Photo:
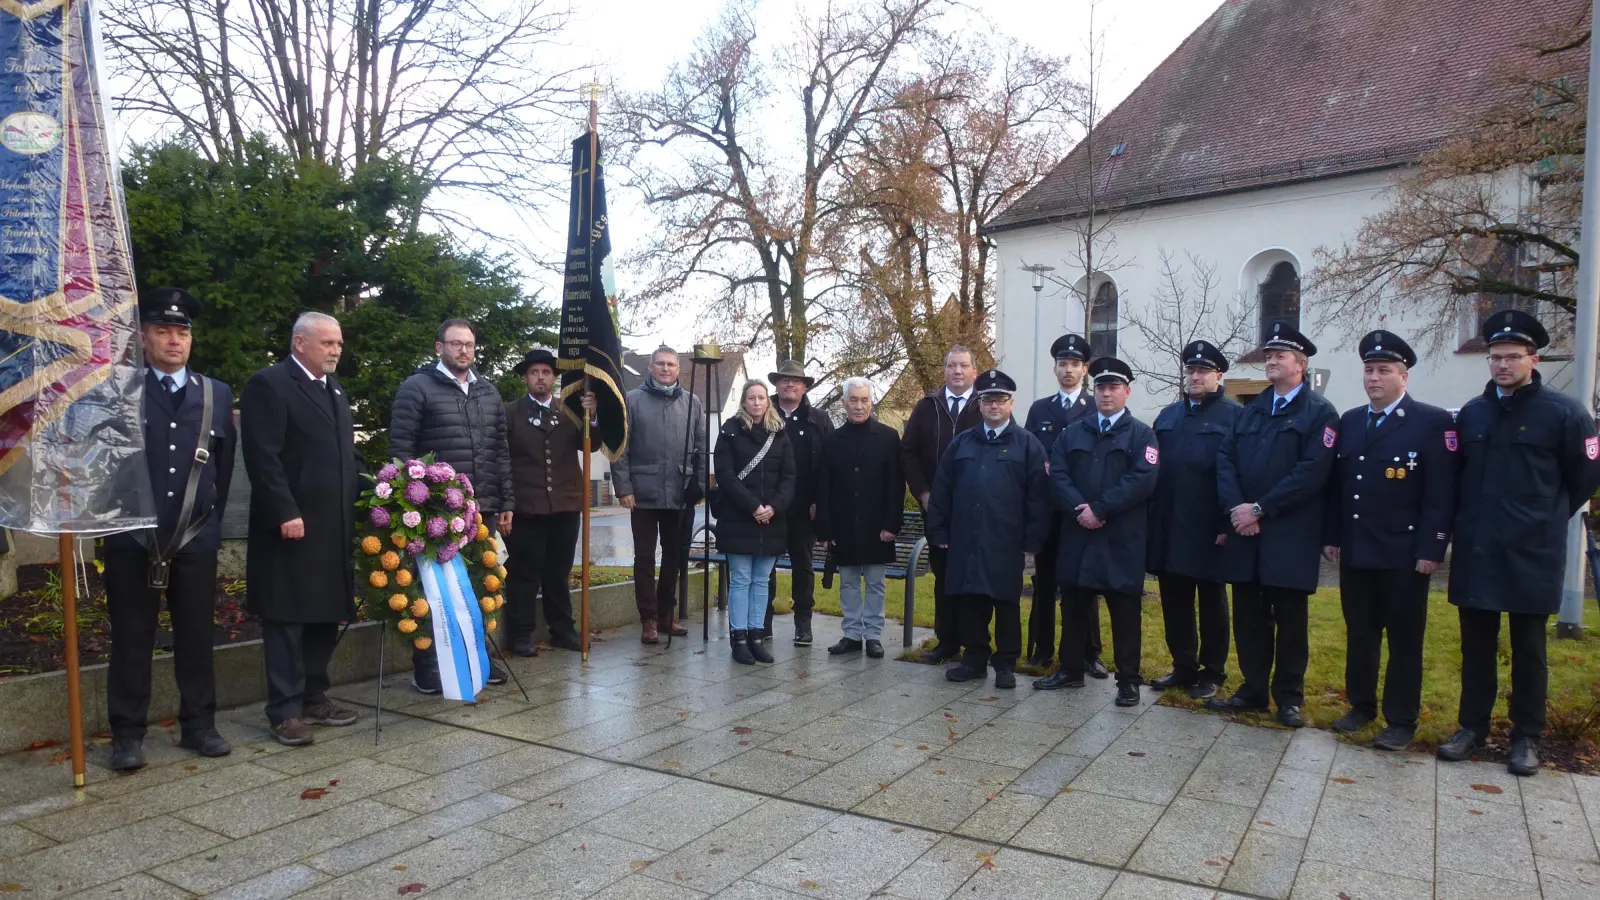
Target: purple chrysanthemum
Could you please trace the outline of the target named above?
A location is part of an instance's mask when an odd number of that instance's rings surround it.
[[[424,542],[420,540],[413,540],[407,544],[405,549],[408,554],[414,557],[421,555],[425,548]]]
[[[450,475],[446,468],[443,464],[435,463],[427,467],[426,476],[429,482],[437,484],[450,480]]]
[[[401,517],[404,525],[408,528],[415,528],[419,526],[422,520],[420,512],[414,511],[407,511]]]
[[[437,561],[442,564],[448,563],[457,556],[458,550],[457,545],[453,544],[447,544],[440,549],[437,555]]]
[[[455,533],[459,534],[465,531],[466,525],[465,520],[460,517],[454,517],[449,521],[450,530]]]
[[[473,493],[472,485],[468,476],[462,473],[458,473],[457,477],[462,486],[469,494]]]
[[[419,505],[425,503],[429,498],[429,490],[426,484],[420,481],[413,481],[407,484],[405,491],[406,499],[413,504]]]
[[[369,520],[375,528],[387,528],[391,523],[391,516],[389,512],[386,508],[380,506],[371,508],[369,515]]]
[[[398,475],[398,468],[395,464],[391,463],[383,466],[378,472],[377,477],[379,481],[390,481]]]
[[[426,529],[427,534],[431,538],[437,538],[441,537],[445,534],[447,526],[445,520],[441,517],[435,517],[428,518]]]
[[[453,487],[449,487],[445,489],[445,505],[452,510],[461,509],[465,503],[465,496],[459,488]]]
[[[425,477],[426,473],[426,468],[421,462],[413,460],[407,463],[406,472],[407,476],[412,479],[419,479]]]

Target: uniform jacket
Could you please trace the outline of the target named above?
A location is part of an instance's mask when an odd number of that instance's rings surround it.
[[[1069,425],[1086,416],[1093,417],[1097,411],[1093,401],[1093,387],[1085,383],[1080,388],[1077,401],[1068,408],[1063,408],[1059,391],[1033,402],[1026,417],[1025,428],[1038,438],[1048,452],[1053,447],[1057,437]]]
[[[942,387],[917,402],[905,425],[901,440],[901,462],[906,484],[914,497],[919,498],[931,490],[937,469],[948,446],[956,435],[982,422],[975,391],[969,391],[968,399],[962,403],[956,420],[952,421]]]
[[[1340,548],[1341,564],[1357,568],[1413,570],[1418,560],[1443,561],[1452,527],[1458,471],[1459,441],[1451,415],[1445,410],[1418,402],[1407,393],[1377,429],[1368,431],[1368,405],[1351,409],[1342,416],[1335,448],[1335,469],[1327,491],[1324,544]]]
[[[309,377],[292,357],[252,375],[241,394],[240,408],[243,458],[252,489],[248,535],[247,600],[251,611],[266,620],[296,623],[330,623],[353,617],[355,510],[361,466],[356,454],[348,399],[334,376],[327,376],[327,389]],[[281,538],[280,525],[297,518],[304,520],[305,536],[297,541]]]
[[[1063,516],[1057,563],[1057,578],[1062,584],[1108,592],[1142,594],[1147,546],[1147,502],[1157,486],[1159,451],[1154,431],[1125,410],[1108,432],[1100,432],[1098,415],[1084,416],[1061,432],[1052,448],[1049,481],[1051,501]],[[1076,507],[1085,503],[1106,524],[1091,531],[1078,524]]]
[[[128,549],[144,547],[152,538],[160,549],[167,548],[176,528],[197,448],[208,449],[210,456],[201,471],[190,519],[182,523],[183,527],[208,515],[204,529],[177,551],[177,555],[217,552],[221,545],[221,523],[233,471],[237,436],[234,424],[231,389],[225,382],[207,378],[214,396],[210,423],[202,423],[202,389],[191,369],[185,388],[173,394],[163,389],[152,370],[147,370],[142,407],[144,451],[158,523],[154,532],[125,532],[106,537],[107,548]]]
[[[787,512],[794,499],[795,465],[793,449],[786,428],[779,430],[771,447],[758,465],[742,481],[738,476],[757,454],[767,439],[766,428],[747,429],[737,417],[722,425],[714,453],[716,482],[721,492],[720,512],[716,532],[718,550],[729,555],[780,556],[787,552]],[[772,506],[775,517],[764,525],[753,519],[754,510],[763,505]]]
[[[1222,552],[1224,580],[1232,583],[1255,582],[1265,585],[1312,593],[1318,584],[1326,484],[1331,475],[1339,416],[1330,402],[1305,385],[1279,416],[1270,414],[1276,394],[1270,387],[1241,411],[1233,434],[1224,440],[1217,462],[1219,498],[1224,515],[1239,504],[1259,503],[1264,513],[1259,534],[1246,538],[1231,530]]]
[[[793,415],[785,413],[780,406],[775,409],[785,422],[785,430],[794,452],[796,469],[794,500],[788,512],[790,518],[809,519],[811,506],[817,502],[815,486],[822,457],[822,449],[828,435],[833,432],[834,426],[826,413],[811,406],[808,398],[803,397]]]
[[[825,438],[816,488],[817,512],[815,523],[817,539],[835,541],[831,554],[836,566],[891,565],[896,559],[895,543],[878,540],[882,530],[898,535],[903,527],[904,498],[898,434],[890,427],[871,419],[857,426],[847,421]]]
[[[506,422],[503,402],[492,382],[478,376],[464,392],[460,384],[433,363],[422,367],[402,383],[395,396],[390,421],[390,456],[403,460],[416,459],[430,453],[469,478],[477,501],[486,519],[508,507],[511,498],[509,454],[506,441]]]
[[[943,585],[947,594],[976,594],[1007,602],[1020,602],[1026,553],[1035,553],[1042,547],[1048,527],[1049,509],[1046,451],[1034,436],[1013,422],[992,442],[981,427],[959,432],[939,461],[926,518],[926,533],[931,544],[949,547]]]
[[[507,507],[522,515],[545,515],[580,512],[586,491],[581,465],[582,433],[563,410],[559,398],[552,395],[550,410],[543,410],[527,393],[505,406],[510,464],[510,479],[513,502]]]
[[[1231,435],[1242,406],[1220,390],[1202,399],[1195,409],[1187,397],[1164,408],[1152,425],[1160,448],[1160,470],[1150,509],[1148,568],[1154,574],[1169,574],[1213,582],[1222,582],[1221,561],[1222,550],[1215,543],[1219,535],[1231,535],[1233,530],[1219,498],[1216,463],[1223,442]]]
[[[1537,370],[1533,382],[1502,403],[1493,382],[1460,410],[1455,425],[1462,463],[1449,586],[1449,601],[1462,607],[1549,615],[1559,613],[1565,564],[1567,522],[1600,486],[1600,447],[1593,419],[1571,398],[1543,387]]]
[[[625,397],[629,420],[628,448],[612,464],[613,488],[618,497],[634,495],[637,507],[647,509],[683,509],[686,503],[684,490],[692,472],[697,492],[702,493],[705,485],[706,417],[704,406],[697,397],[680,388],[669,393],[639,387],[628,392]],[[687,431],[692,421],[694,428],[693,444],[686,444]],[[686,446],[690,454],[685,458]]]

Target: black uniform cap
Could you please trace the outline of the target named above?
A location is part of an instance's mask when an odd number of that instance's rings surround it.
[[[1010,396],[1016,392],[1016,384],[1011,377],[996,369],[991,369],[978,376],[974,386],[976,396],[981,399],[986,395],[1001,395]]]
[[[519,376],[524,376],[529,368],[535,364],[546,364],[555,370],[557,361],[552,351],[546,348],[538,347],[528,352],[522,361],[514,367],[514,372]]]
[[[1288,350],[1297,351],[1309,358],[1318,352],[1314,343],[1296,328],[1282,321],[1274,321],[1271,326],[1263,346],[1263,350]]]
[[[1417,356],[1411,347],[1399,336],[1386,330],[1376,330],[1363,337],[1359,345],[1359,353],[1362,361],[1389,361],[1400,362],[1409,368],[1414,366],[1417,360]]]
[[[1210,368],[1223,373],[1228,371],[1228,363],[1226,358],[1219,348],[1206,340],[1194,340],[1184,350],[1184,365]]]
[[[1506,342],[1524,344],[1536,351],[1548,345],[1550,341],[1548,333],[1535,317],[1524,311],[1512,309],[1494,313],[1481,329],[1482,338],[1490,345]]]
[[[1068,333],[1056,339],[1051,346],[1051,354],[1054,359],[1075,359],[1087,362],[1090,357],[1090,350],[1088,342],[1080,335],[1072,333]]]
[[[192,327],[192,320],[198,317],[202,306],[195,297],[183,289],[174,287],[161,287],[148,292],[139,301],[139,318],[142,325],[165,324]]]
[[[1126,383],[1130,384],[1134,379],[1132,371],[1128,364],[1112,356],[1102,356],[1095,359],[1089,367],[1089,375],[1095,384]]]

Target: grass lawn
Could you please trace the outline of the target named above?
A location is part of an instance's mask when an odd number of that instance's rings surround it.
[[[1548,732],[1552,738],[1576,741],[1586,733],[1589,741],[1600,741],[1600,610],[1593,601],[1585,601],[1585,627],[1590,637],[1581,641],[1550,639],[1548,653],[1550,677]],[[1442,592],[1431,594],[1427,638],[1425,646],[1422,708],[1417,737],[1418,746],[1431,746],[1443,741],[1455,730],[1459,691],[1460,643],[1457,614]],[[1306,678],[1305,714],[1309,722],[1325,728],[1348,709],[1343,695],[1346,636],[1337,588],[1324,588],[1311,597],[1309,622],[1310,660]],[[1159,601],[1151,581],[1144,599],[1142,669],[1146,679],[1169,672],[1171,659],[1165,644]],[[918,579],[914,624],[931,628],[933,624],[933,579]],[[1501,697],[1496,707],[1497,728],[1503,721],[1510,682],[1508,643],[1502,631],[1500,662]],[[815,595],[818,613],[840,615],[837,588],[822,590],[819,579]],[[898,624],[903,610],[904,582],[890,581],[887,606],[889,618]],[[1238,660],[1230,647],[1229,680],[1221,696],[1228,696],[1239,683]],[[1198,706],[1181,691],[1168,692],[1166,702],[1178,706]],[[1101,619],[1108,666],[1111,643],[1109,618],[1102,608]],[[789,596],[789,574],[779,573],[780,608],[788,608],[781,600]],[[1025,647],[1030,600],[1026,597],[1021,602]],[[1356,739],[1371,739],[1382,726],[1382,718]],[[1243,720],[1272,724],[1271,715],[1241,716]]]

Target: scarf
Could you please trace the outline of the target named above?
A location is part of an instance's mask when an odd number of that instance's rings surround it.
[[[682,390],[681,384],[676,382],[670,386],[663,386],[654,381],[653,377],[647,377],[643,385],[646,390],[670,400],[674,400],[678,397]]]

